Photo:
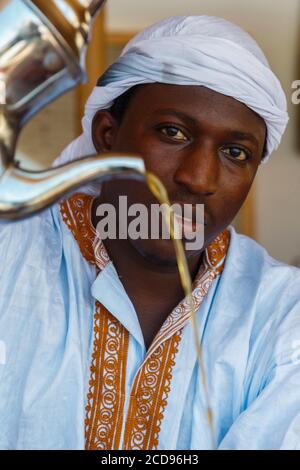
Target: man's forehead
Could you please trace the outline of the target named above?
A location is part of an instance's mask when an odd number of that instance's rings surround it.
[[[135,98],[136,102],[140,104],[146,116],[172,115],[183,120],[193,126],[197,126],[206,122],[213,126],[217,126],[218,129],[222,128],[232,133],[236,133],[236,137],[242,140],[254,133],[260,137],[264,138],[266,130],[266,125],[263,119],[247,106],[236,99],[217,92],[206,87],[195,85],[172,85],[166,84],[154,83],[140,86]]]

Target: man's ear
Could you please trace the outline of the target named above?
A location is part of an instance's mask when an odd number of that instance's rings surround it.
[[[92,122],[92,137],[93,143],[98,153],[110,151],[113,145],[117,131],[118,131],[119,125],[117,121],[108,110],[99,110],[95,115]]]

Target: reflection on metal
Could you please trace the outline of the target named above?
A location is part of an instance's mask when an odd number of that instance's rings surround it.
[[[14,159],[16,142],[21,129],[32,116],[59,96],[85,80],[84,63],[85,53],[92,21],[105,0],[0,0],[0,26],[1,30],[0,43],[0,218],[18,218],[27,215],[52,203],[67,191],[92,179],[118,175],[123,172],[127,175],[144,172],[142,159],[135,158],[121,159],[116,158],[110,162],[104,157],[91,157],[54,169],[43,172],[30,172],[19,168]]]
[[[85,183],[96,179],[105,180],[112,178],[124,178],[128,177],[136,179],[145,179],[144,161],[140,158],[125,156],[114,156],[103,155],[84,158],[60,167],[41,172],[29,172],[13,166],[9,166],[2,176],[0,184],[0,215],[2,218],[15,219],[29,215],[50,205],[67,192]]]

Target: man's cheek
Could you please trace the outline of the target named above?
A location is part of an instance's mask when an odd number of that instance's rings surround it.
[[[174,163],[170,157],[170,155],[168,159],[165,155],[154,155],[156,156],[144,154],[143,159],[144,157],[145,166],[146,170],[156,175],[166,187],[167,191],[169,185],[172,184],[173,178],[174,173],[175,175],[176,169]]]
[[[220,194],[219,203],[215,210],[216,216],[216,223],[219,225],[226,225],[232,222],[233,218],[234,219],[243,203],[243,201],[234,197],[234,195],[225,196]]]

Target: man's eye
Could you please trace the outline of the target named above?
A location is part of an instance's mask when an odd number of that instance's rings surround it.
[[[176,127],[172,126],[164,126],[159,129],[160,131],[161,132],[168,137],[178,141],[187,141],[188,139],[182,131]]]
[[[238,147],[226,147],[228,148],[223,148],[222,151],[224,153],[232,159],[240,161],[245,161],[249,159],[250,158],[248,153],[244,150]]]

